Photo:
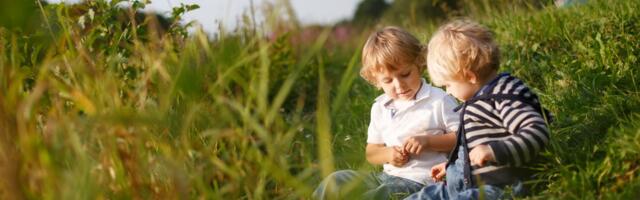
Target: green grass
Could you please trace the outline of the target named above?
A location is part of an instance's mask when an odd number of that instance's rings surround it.
[[[640,16],[637,11],[640,5],[633,1],[622,1],[614,4],[595,1],[588,4],[560,9],[547,9],[531,15],[513,16],[508,19],[496,19],[488,23],[496,30],[499,41],[503,43],[504,68],[522,78],[532,86],[538,90],[544,104],[556,114],[556,122],[552,123],[553,140],[547,157],[551,162],[543,168],[543,177],[547,184],[543,194],[557,198],[601,198],[619,195],[640,195],[635,190],[612,184],[611,179],[623,173],[626,177],[625,184],[637,185],[638,171],[632,167],[620,167],[620,165],[636,165],[640,162],[637,158],[624,160],[617,156],[620,146],[615,145],[624,134],[609,134],[616,131],[621,124],[632,122],[629,117],[640,110],[640,96],[637,79],[638,69],[638,43],[636,37],[640,31],[640,27],[635,22]],[[625,150],[638,151],[637,146],[624,147]],[[633,131],[627,131],[626,134],[638,134]]]
[[[151,21],[124,23],[119,22],[120,11],[111,3],[97,1],[87,6],[95,12],[93,20],[85,14],[85,29],[78,24],[79,17],[65,7],[58,5],[38,6],[36,11],[42,20],[31,28],[0,27],[0,144],[0,199],[59,199],[201,198],[210,199],[306,199],[323,176],[338,169],[380,170],[365,161],[364,152],[370,105],[380,92],[358,77],[360,49],[367,32],[360,34],[351,42],[342,46],[327,48],[327,31],[315,40],[303,44],[291,42],[298,30],[293,29],[274,38],[263,37],[264,32],[249,23],[234,32],[211,37],[201,34],[185,36],[182,27],[174,26],[162,37],[147,26]],[[502,69],[520,77],[537,91],[545,106],[555,114],[556,119],[552,126],[552,142],[543,157],[547,162],[541,166],[533,199],[634,199],[640,195],[640,94],[638,88],[639,15],[640,3],[630,0],[613,2],[599,1],[563,8],[547,7],[538,9],[480,4],[466,8],[467,14],[494,29],[502,50]],[[400,22],[425,42],[440,22]]]

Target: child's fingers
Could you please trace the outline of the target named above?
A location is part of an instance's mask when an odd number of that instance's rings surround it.
[[[406,143],[405,146],[404,150],[408,153],[415,154],[419,154],[421,152],[422,148],[420,145],[413,143]]]
[[[473,149],[469,154],[469,159],[472,165],[482,166],[481,163],[480,155],[479,155],[478,151],[479,149],[477,148],[475,149]]]
[[[403,150],[406,152],[411,153],[412,144],[410,143],[406,143],[404,146]]]
[[[397,152],[401,155],[403,156],[407,156],[405,155],[407,154],[405,149],[402,147],[398,146],[394,146],[394,148],[396,151]]]
[[[415,149],[414,154],[419,154],[422,150],[422,146],[417,146]]]
[[[432,176],[435,180],[437,173],[438,175],[439,170],[436,168],[432,168],[431,173],[431,178]]]
[[[443,170],[440,168],[440,165],[437,165],[431,168],[431,172],[432,176],[434,176],[440,172],[441,171]]]
[[[398,146],[394,146],[393,148],[394,152],[395,150],[394,155],[399,154],[403,153],[402,152],[401,148],[400,150]]]
[[[394,166],[399,166],[399,162],[395,159],[390,163]]]
[[[402,154],[401,151],[396,148],[396,152],[394,154],[393,160],[396,162],[401,163],[406,162],[408,159],[408,157]]]
[[[474,157],[470,156],[470,159],[471,165],[477,165],[475,166],[479,165],[477,159]]]
[[[407,142],[404,143],[406,144],[404,144],[402,149],[405,154],[411,153],[411,149],[413,145],[411,143]]]
[[[398,153],[402,153],[404,149],[402,147],[398,146],[394,146],[394,148]]]
[[[434,168],[433,170],[432,168],[432,172],[431,176],[433,180],[437,182],[442,180],[445,174],[444,171],[443,171],[439,168]]]
[[[480,167],[484,166],[485,162],[485,160],[479,157],[475,157],[470,159],[471,160],[471,164],[474,165],[476,165]]]
[[[400,155],[399,155],[395,157],[395,159],[397,162],[401,162],[407,159],[406,156]]]
[[[397,167],[400,167],[407,163],[407,159],[402,157],[397,157],[399,158],[394,158],[393,162],[391,164]]]
[[[406,152],[411,153],[412,153],[413,144],[408,144],[405,149]]]
[[[444,177],[446,173],[445,173],[442,171],[441,171],[437,174],[436,175],[436,179],[439,181],[441,181]]]

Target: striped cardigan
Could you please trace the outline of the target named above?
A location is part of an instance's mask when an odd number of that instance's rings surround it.
[[[465,176],[465,183],[476,183],[475,179],[479,177],[484,184],[497,185],[502,186],[514,183],[519,180],[526,180],[529,175],[528,170],[523,167],[531,162],[543,149],[549,143],[549,133],[544,117],[549,117],[547,111],[542,108],[536,95],[520,80],[508,74],[501,74],[479,90],[473,98],[465,102],[459,108],[463,120],[458,131],[458,139],[456,147],[450,156],[448,165],[453,163],[457,157],[458,148],[464,148],[467,164],[469,152],[477,146],[482,144],[489,145],[493,152],[496,162],[487,164],[483,167],[473,166],[466,166],[464,170]]]

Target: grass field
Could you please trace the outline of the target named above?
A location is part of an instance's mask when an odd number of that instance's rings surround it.
[[[0,199],[306,199],[322,177],[338,169],[380,170],[365,161],[364,150],[370,107],[375,97],[381,93],[359,78],[360,52],[366,31],[345,44],[331,46],[332,38],[329,30],[321,32],[313,41],[295,42],[296,28],[272,37],[265,37],[268,29],[248,21],[236,31],[210,36],[198,32],[187,36],[185,28],[174,24],[163,35],[149,26],[155,20],[121,23],[122,10],[115,6],[120,1],[93,1],[80,14],[62,5],[38,5],[32,13],[37,25],[3,24],[0,32]],[[469,7],[469,15],[494,30],[502,52],[502,69],[521,78],[539,93],[543,104],[556,116],[551,128],[552,143],[544,154],[545,164],[541,166],[533,199],[636,199],[640,197],[640,64],[640,24],[640,2],[634,0],[594,1],[584,4],[558,8],[551,6],[540,8],[485,6]],[[440,22],[418,23],[399,22],[423,41],[427,40]],[[173,12],[172,19],[179,20],[180,15],[195,7],[185,6]],[[139,2],[134,8],[145,6]]]

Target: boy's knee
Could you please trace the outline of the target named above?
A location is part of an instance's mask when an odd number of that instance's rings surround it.
[[[325,177],[324,181],[333,181],[337,184],[339,185],[346,182],[350,181],[354,179],[358,176],[358,173],[356,171],[350,170],[341,170],[334,172],[329,175],[326,177]]]
[[[353,181],[357,180],[360,176],[358,172],[351,170],[341,170],[332,173],[323,179],[321,183],[316,189],[313,194],[313,199],[340,199],[339,197],[345,194],[350,192],[353,188],[348,187]]]

